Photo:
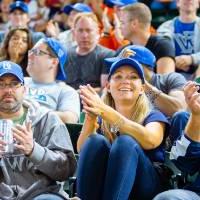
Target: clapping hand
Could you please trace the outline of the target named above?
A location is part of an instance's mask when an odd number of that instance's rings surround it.
[[[105,105],[99,96],[92,87],[89,84],[85,86],[80,86],[80,92],[79,90],[81,100],[82,100],[83,107],[83,111],[87,114],[91,113],[92,114],[97,116],[100,115],[100,117],[104,109]]]
[[[54,23],[53,20],[51,20],[47,23],[46,30],[47,35],[49,35],[49,36],[57,38],[57,36],[58,36],[60,31],[59,28],[58,23]]]
[[[198,93],[199,88],[200,90],[199,86],[197,86],[195,82],[189,81],[184,87],[184,93],[186,102],[191,111],[194,115],[200,115],[200,93]]]
[[[183,55],[175,57],[176,64],[176,68],[180,69],[184,71],[188,71],[190,67],[190,66],[192,63],[192,57],[189,55]]]

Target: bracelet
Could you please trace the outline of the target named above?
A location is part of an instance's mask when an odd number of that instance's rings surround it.
[[[124,121],[123,118],[120,117],[114,124],[111,124],[110,128],[110,132],[118,135],[120,134],[116,134],[119,132],[121,126]]]
[[[147,93],[146,94],[146,95],[151,102],[153,104],[154,104],[156,99],[161,95],[162,91],[158,90],[158,92],[156,92],[151,89],[149,89]]]

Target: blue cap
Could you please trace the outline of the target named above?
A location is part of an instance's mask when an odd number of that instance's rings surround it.
[[[140,78],[141,78],[143,84],[145,82],[144,73],[142,65],[135,60],[130,58],[122,58],[118,60],[112,64],[110,69],[108,79],[110,79],[110,78],[114,73],[117,69],[125,65],[127,65],[133,68],[137,71]]]
[[[26,13],[30,12],[28,11],[28,7],[27,4],[21,1],[15,1],[17,2],[12,2],[14,3],[10,4],[10,12],[12,12],[17,9],[19,9]]]
[[[137,0],[104,0],[104,4],[108,6],[108,7],[119,6],[119,7],[124,6],[138,2]]]
[[[67,14],[68,16],[69,14],[72,10],[75,10],[79,12],[89,13],[93,12],[92,11],[91,7],[86,4],[82,3],[77,3],[75,4],[67,5],[63,8],[63,12]]]
[[[0,77],[2,77],[2,76],[7,74],[11,74],[18,78],[20,81],[20,82],[24,84],[24,77],[22,69],[19,65],[13,62],[9,61],[1,61],[0,64]]]
[[[58,72],[56,78],[58,80],[66,80],[66,74],[64,68],[65,64],[67,60],[67,52],[63,45],[57,40],[53,38],[46,38],[42,39],[51,49],[55,54],[59,60],[59,67]]]
[[[131,45],[126,47],[120,52],[120,53],[117,57],[109,58],[104,59],[104,61],[108,67],[109,67],[115,62],[121,58],[125,58],[126,57],[131,58],[137,61],[141,64],[143,64],[152,69],[155,67],[156,63],[156,59],[154,55],[150,50],[143,46],[137,45]]]

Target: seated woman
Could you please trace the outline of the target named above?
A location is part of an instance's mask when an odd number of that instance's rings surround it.
[[[101,99],[90,85],[80,86],[80,96],[82,100],[84,112],[86,113],[84,124],[77,144],[77,148],[80,153],[77,172],[77,188],[78,198],[89,200],[117,200],[137,199],[140,200],[152,199],[159,191],[162,191],[162,184],[158,173],[154,167],[153,162],[164,162],[163,143],[165,129],[168,124],[168,122],[164,115],[158,111],[152,110],[144,91],[144,74],[142,66],[135,60],[128,58],[123,58],[112,64],[109,74],[109,81],[107,86]],[[99,134],[95,133],[99,123]]]
[[[9,60],[16,63],[20,65],[23,69],[24,76],[28,76],[28,74],[26,70],[28,58],[28,50],[30,50],[31,49],[33,45],[30,32],[27,28],[23,27],[17,27],[19,28],[14,28],[9,31],[4,40],[0,49],[0,61],[7,60]]]

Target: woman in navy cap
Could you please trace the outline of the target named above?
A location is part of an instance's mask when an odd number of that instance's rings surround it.
[[[121,200],[134,199],[141,200],[152,199],[157,193],[163,189],[159,175],[152,162],[164,162],[163,144],[164,132],[168,122],[163,114],[158,111],[152,110],[144,91],[144,85],[145,81],[142,66],[135,60],[128,58],[122,58],[112,64],[109,74],[109,81],[101,99],[90,85],[80,86],[80,96],[82,100],[84,110],[86,114],[84,125],[78,140],[77,147],[80,153],[80,157],[78,162],[77,179],[77,189],[78,197],[85,200]]]

